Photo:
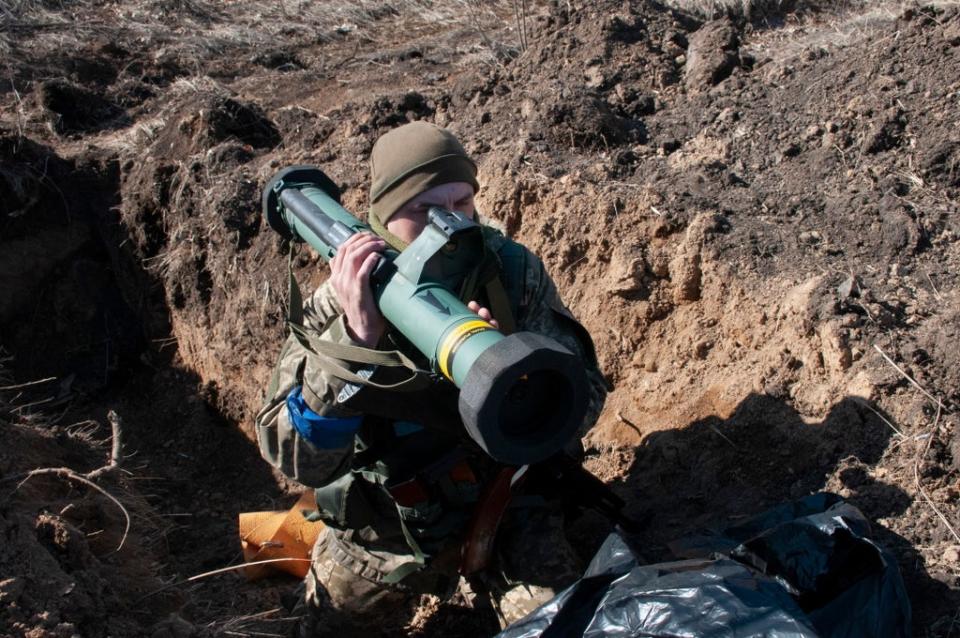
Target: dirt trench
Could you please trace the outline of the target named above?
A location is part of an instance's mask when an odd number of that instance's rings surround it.
[[[283,333],[287,249],[259,218],[259,190],[277,169],[296,162],[322,165],[343,188],[348,209],[365,210],[368,153],[378,134],[408,120],[428,119],[456,131],[480,164],[480,213],[542,256],[568,304],[593,335],[602,367],[614,389],[597,424],[585,439],[588,466],[628,501],[628,512],[652,521],[638,540],[650,562],[670,558],[665,543],[702,526],[723,526],[779,502],[823,489],[839,492],[868,514],[878,540],[895,551],[912,596],[917,635],[946,636],[960,600],[960,546],[936,512],[958,523],[960,368],[956,367],[960,146],[950,124],[960,118],[958,52],[956,8],[915,7],[857,27],[842,42],[820,37],[838,17],[804,17],[795,28],[758,28],[738,20],[704,20],[643,3],[554,4],[531,16],[532,37],[526,50],[490,47],[476,31],[424,25],[414,45],[389,27],[396,14],[257,57],[183,57],[183,49],[149,51],[135,41],[93,42],[65,65],[65,81],[41,82],[50,70],[21,62],[15,71],[32,90],[4,96],[0,244],[0,337],[14,381],[57,379],[3,395],[10,444],[0,457],[4,478],[46,465],[92,470],[105,460],[108,408],[123,417],[127,472],[105,483],[131,510],[131,535],[117,553],[123,518],[100,495],[60,479],[34,478],[0,505],[10,544],[0,579],[1,621],[13,635],[195,635],[284,630],[282,598],[294,585],[288,581],[246,583],[234,574],[190,584],[184,578],[237,561],[236,513],[287,506],[298,487],[269,472],[252,443],[252,424]],[[461,605],[429,601],[402,634],[486,633],[493,626]],[[305,289],[326,275],[316,257],[302,251],[293,269]],[[587,558],[605,529],[590,518],[573,530]],[[509,31],[490,31],[493,44],[509,42]]]

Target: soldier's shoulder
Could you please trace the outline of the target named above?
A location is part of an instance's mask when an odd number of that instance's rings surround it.
[[[484,220],[484,225],[481,226],[484,240],[487,248],[495,252],[502,257],[506,256],[510,257],[521,255],[527,258],[533,257],[536,261],[540,260],[524,245],[517,241],[507,236],[503,230],[498,225],[492,224],[487,220]]]

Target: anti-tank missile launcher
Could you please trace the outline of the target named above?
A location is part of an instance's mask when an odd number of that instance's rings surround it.
[[[502,463],[520,465],[541,461],[560,450],[582,424],[588,401],[586,377],[580,360],[553,339],[526,331],[506,336],[465,306],[450,290],[456,290],[484,253],[480,226],[460,212],[434,207],[428,212],[429,222],[423,232],[402,252],[387,249],[370,280],[376,303],[386,319],[429,360],[430,367],[460,387],[459,410],[467,435],[492,457]],[[262,196],[263,213],[271,227],[287,239],[307,242],[329,263],[342,243],[356,232],[372,230],[341,206],[339,189],[320,169],[310,166],[293,166],[280,171],[267,185]]]

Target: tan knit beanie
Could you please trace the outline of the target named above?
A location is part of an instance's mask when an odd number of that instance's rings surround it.
[[[384,225],[394,213],[408,201],[422,192],[439,185],[454,182],[465,182],[471,184],[475,193],[480,188],[476,178],[477,168],[455,136],[446,130],[428,122],[416,121],[396,128],[381,136],[374,145],[371,155],[370,223],[375,229]]]

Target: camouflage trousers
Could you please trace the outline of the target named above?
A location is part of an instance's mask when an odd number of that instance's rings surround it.
[[[483,599],[474,601],[475,606],[492,606],[502,628],[517,621],[554,596],[556,592],[575,581],[582,573],[581,562],[564,534],[563,517],[559,507],[540,506],[536,507],[512,508],[505,517],[498,534],[495,556],[490,567],[468,584],[458,580],[459,543],[451,543],[449,549],[431,560],[424,569],[396,584],[383,583],[384,577],[412,557],[369,550],[348,540],[349,534],[328,527],[314,545],[311,570],[306,577],[300,636],[341,635],[369,635],[370,628],[399,630],[412,615],[416,602],[422,594],[449,595],[458,590]],[[445,592],[437,591],[436,583],[449,583]]]

